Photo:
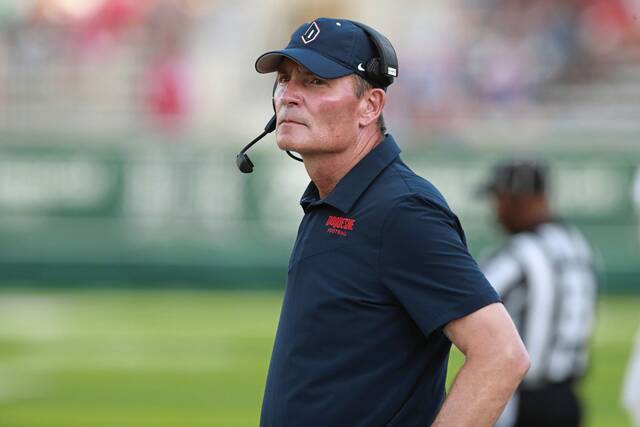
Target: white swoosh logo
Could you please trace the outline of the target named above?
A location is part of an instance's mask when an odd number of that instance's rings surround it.
[[[365,68],[364,68],[362,63],[359,63],[357,67],[358,70],[364,72],[365,70]]]

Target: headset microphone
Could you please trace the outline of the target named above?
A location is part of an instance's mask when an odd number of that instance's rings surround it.
[[[245,153],[256,143],[268,134],[274,131],[276,128],[277,116],[274,114],[265,127],[263,132],[257,137],[244,147],[236,157],[236,165],[242,173],[252,173],[254,165]],[[275,102],[273,97],[277,86],[277,81],[275,81],[272,90],[272,106],[275,113]],[[303,162],[303,159],[296,156],[287,150],[286,152],[288,156],[298,161]]]
[[[243,173],[252,173],[254,165],[251,161],[246,153],[246,151],[268,134],[274,131],[276,127],[276,115],[274,114],[265,127],[263,132],[257,137],[244,147],[236,157],[236,164],[239,169]],[[297,161],[303,162],[303,159],[296,156],[287,150],[287,155]]]
[[[253,172],[253,164],[246,153],[246,151],[261,139],[267,135],[275,130],[276,126],[276,115],[274,114],[265,127],[263,132],[257,137],[244,147],[236,157],[236,164],[239,169],[242,173],[249,173]]]

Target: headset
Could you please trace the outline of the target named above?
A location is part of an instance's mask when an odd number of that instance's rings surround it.
[[[398,62],[396,53],[391,43],[386,37],[376,30],[364,24],[354,21],[350,21],[354,24],[361,28],[373,43],[379,55],[369,60],[365,66],[364,74],[364,78],[378,88],[387,89],[398,75]],[[272,132],[276,129],[276,115],[274,114],[265,126],[263,132],[244,147],[236,156],[236,164],[239,170],[243,173],[249,173],[253,172],[254,166],[246,153],[251,147],[268,134]],[[277,82],[273,85],[272,96],[272,104],[275,114],[275,102],[273,98],[277,86]],[[301,162],[304,160],[287,151],[288,156],[296,160]]]
[[[275,81],[272,90],[272,107],[274,111],[274,114],[265,126],[263,132],[243,148],[236,157],[236,165],[242,173],[249,173],[253,172],[254,163],[249,158],[246,152],[250,148],[262,138],[276,129],[276,125],[277,117],[275,113],[275,102],[274,97],[277,86],[277,81]],[[302,158],[297,157],[288,150],[285,152],[295,160],[303,162]]]
[[[359,22],[351,21],[356,25],[362,29],[373,43],[379,56],[373,58],[368,61],[364,68],[365,79],[367,79],[377,87],[385,89],[392,84],[394,80],[398,75],[398,62],[396,53],[391,43],[386,37],[376,30]]]

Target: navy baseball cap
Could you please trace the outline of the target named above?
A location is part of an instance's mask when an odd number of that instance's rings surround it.
[[[367,62],[378,55],[376,48],[364,30],[353,22],[345,19],[319,18],[312,22],[303,24],[292,34],[290,42],[285,49],[267,52],[260,56],[255,63],[256,70],[260,73],[268,73],[276,71],[282,61],[286,57],[298,63],[319,77],[329,79],[337,78],[356,73],[366,79],[365,72]]]
[[[500,194],[507,195],[544,194],[547,189],[547,167],[538,161],[526,159],[528,160],[510,160],[497,164],[493,169],[492,175],[488,181],[478,189],[478,195],[495,195]]]

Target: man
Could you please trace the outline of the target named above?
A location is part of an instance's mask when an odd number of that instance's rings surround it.
[[[403,426],[491,426],[528,368],[527,354],[508,314],[468,253],[461,226],[438,191],[430,183],[414,174],[398,157],[400,150],[390,135],[385,135],[382,115],[386,94],[380,70],[371,73],[372,60],[381,55],[371,33],[349,20],[320,18],[295,30],[286,49],[266,53],[255,62],[260,73],[277,72],[274,102],[277,117],[276,137],[279,148],[300,153],[311,181],[300,201],[304,214],[290,260],[287,286],[267,380],[261,416],[261,427],[297,426],[314,427]],[[466,354],[466,361],[446,401],[444,391],[448,354],[452,342]]]
[[[591,250],[581,233],[576,229],[554,218],[546,194],[546,173],[544,167],[533,161],[508,161],[497,166],[490,181],[482,190],[493,198],[497,220],[510,236],[507,242],[483,267],[486,277],[500,294],[521,335],[531,359],[531,367],[519,389],[503,413],[497,426],[560,426],[565,427],[580,426],[582,420],[580,403],[574,390],[575,382],[584,375],[587,364],[587,348],[593,327],[597,282]]]

